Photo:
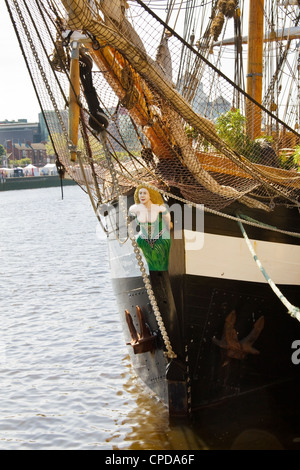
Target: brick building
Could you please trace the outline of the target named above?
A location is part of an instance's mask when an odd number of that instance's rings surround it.
[[[28,141],[22,144],[14,143],[10,140],[7,140],[4,146],[6,150],[7,154],[7,158],[12,166],[14,161],[23,159],[24,158],[29,158],[32,164],[38,167],[47,164],[48,160],[46,151],[45,142],[41,143],[32,143]]]
[[[39,123],[28,123],[26,119],[23,119],[16,121],[9,122],[9,121],[0,122],[0,143],[5,149],[7,154],[8,164],[13,165],[13,162],[25,158],[29,158],[32,164],[36,166],[43,166],[48,163],[48,160],[45,146],[48,136],[45,132],[41,121],[43,116],[39,115]]]

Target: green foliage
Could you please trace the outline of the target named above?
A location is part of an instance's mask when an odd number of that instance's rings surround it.
[[[202,150],[206,151],[210,151],[209,150],[211,147],[210,143],[202,136],[199,135],[198,131],[193,128],[192,126],[188,125],[186,125],[185,130],[185,132],[189,140],[197,141],[197,147],[200,146],[201,146]]]
[[[234,109],[236,110],[231,110],[219,116],[216,122],[216,129],[219,136],[234,150],[239,154],[249,158],[254,156],[256,144],[246,135],[246,119],[241,113],[239,109]]]
[[[67,144],[64,135],[60,133],[53,133],[52,136],[52,141],[48,136],[48,140],[45,146],[47,156],[52,157],[56,155],[56,150],[55,152],[56,149],[58,153],[65,150]],[[52,142],[53,140],[55,148],[55,150],[52,143]]]
[[[300,145],[299,145],[295,147],[295,151],[293,155],[293,161],[297,169],[297,172],[300,172]]]
[[[229,145],[237,150],[239,148],[243,148],[246,136],[245,130],[246,126],[246,118],[241,114],[239,109],[235,110],[231,110],[219,116],[216,122],[216,128],[218,133],[220,137],[226,141]]]
[[[264,141],[272,142],[273,138],[270,136],[263,136],[255,139],[254,141],[249,138],[246,132],[246,118],[241,113],[239,109],[233,109],[219,116],[216,122],[216,129],[219,136],[234,150],[240,155],[245,157],[254,163],[261,163],[261,142]]]
[[[2,146],[4,145],[0,145],[0,157],[6,155],[6,151],[4,147]]]
[[[14,160],[14,166],[17,167],[24,167],[28,165],[29,164],[31,164],[31,159],[27,157],[28,158],[23,158],[19,160]]]
[[[4,161],[5,161],[6,157],[6,151],[4,147],[2,146],[4,145],[0,145],[0,166],[2,166]]]
[[[189,125],[187,125],[185,129],[186,135],[187,135],[189,139],[196,139],[198,136],[199,135],[197,131],[195,131],[195,129]]]

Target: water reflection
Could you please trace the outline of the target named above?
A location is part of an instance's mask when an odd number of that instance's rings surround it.
[[[127,395],[134,400],[135,406],[131,408],[127,415],[116,425],[116,429],[122,429],[127,428],[127,432],[122,442],[116,443],[120,436],[116,432],[109,440],[114,450],[203,450],[208,449],[205,443],[194,431],[190,423],[186,423],[182,421],[174,422],[170,422],[169,415],[166,407],[151,394],[146,392],[139,378],[134,374],[129,361],[129,357],[127,357],[122,365],[126,367],[127,371],[127,379],[124,383],[123,387]]]
[[[122,421],[116,422],[116,429],[126,429],[126,433],[122,436],[116,432],[109,440],[114,450],[185,450],[189,451],[208,450],[280,450],[291,449],[300,450],[300,439],[295,437],[299,427],[298,415],[293,417],[296,425],[292,430],[291,423],[286,419],[290,416],[284,414],[283,409],[279,414],[279,409],[269,391],[261,390],[254,396],[245,396],[238,400],[202,410],[195,414],[190,421],[178,420],[170,420],[166,407],[153,396],[146,392],[139,378],[134,374],[129,361],[129,357],[125,357],[123,365],[127,370],[123,386],[125,392],[124,396],[129,397],[132,402],[127,415],[122,417]]]
[[[279,440],[274,435],[269,432],[258,429],[248,429],[250,430],[243,431],[234,441],[231,447],[231,450],[284,450],[284,448]]]

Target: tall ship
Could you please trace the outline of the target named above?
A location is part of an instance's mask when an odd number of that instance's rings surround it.
[[[124,336],[134,369],[144,385],[167,406],[171,417],[188,416],[206,407],[265,389],[272,390],[280,384],[286,391],[286,401],[291,400],[290,390],[299,390],[300,363],[300,234],[299,211],[300,179],[300,109],[299,2],[295,0],[170,0],[166,1],[84,0],[5,0],[57,157],[57,167],[74,179],[90,199],[96,217],[107,238],[111,276]]]

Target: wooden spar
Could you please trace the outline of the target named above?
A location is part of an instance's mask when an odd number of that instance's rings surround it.
[[[78,42],[74,41],[72,44],[72,51],[70,69],[70,79],[69,102],[69,132],[68,132],[70,144],[72,147],[70,150],[70,157],[72,162],[76,162],[76,149],[78,142],[79,123],[80,111],[79,101],[80,87],[80,79],[79,56],[79,51]]]
[[[242,178],[251,178],[251,176],[245,171],[223,156],[218,154],[210,154],[208,159],[206,152],[197,152],[197,157],[202,166],[207,172],[214,173],[225,174]],[[255,169],[264,176],[276,183],[285,186],[292,187],[296,189],[300,189],[300,175],[296,173],[291,173],[291,171],[278,168],[265,166],[261,164],[253,164]]]
[[[259,103],[262,103],[262,89],[263,67],[263,55],[264,15],[264,0],[249,0],[249,20],[248,43],[247,81],[247,92],[253,99]],[[255,105],[247,99],[246,115],[247,121],[247,132],[249,137],[253,140],[261,135],[261,120],[262,120],[260,108]]]
[[[297,27],[291,27],[273,31],[268,32],[264,36],[264,43],[269,42],[276,40],[277,42],[298,39],[300,38],[300,29],[297,25]],[[233,36],[232,38],[223,39],[220,41],[214,42],[212,47],[216,47],[234,45],[236,40]],[[241,40],[241,44],[248,44],[248,36],[243,36]]]

